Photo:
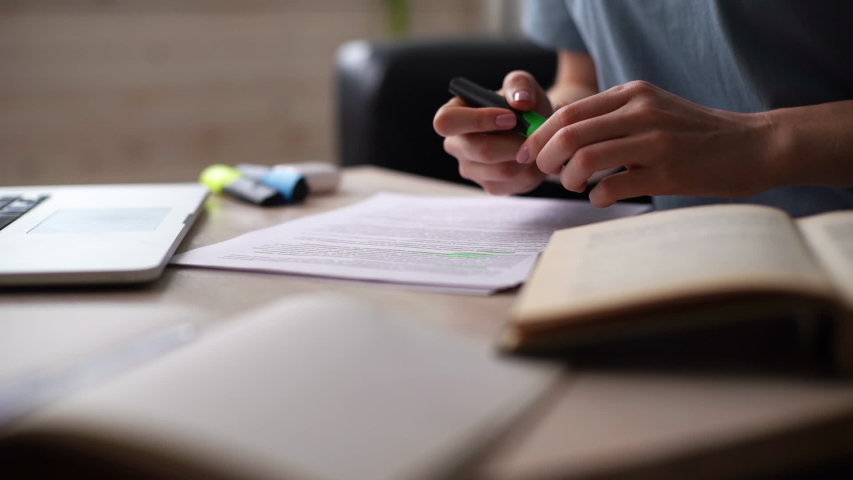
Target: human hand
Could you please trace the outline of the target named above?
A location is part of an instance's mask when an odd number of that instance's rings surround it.
[[[621,199],[645,195],[680,195],[738,197],[751,195],[773,187],[772,170],[767,164],[770,123],[763,114],[743,114],[702,107],[641,80],[621,85],[563,107],[553,114],[518,150],[517,161],[523,165],[536,165],[545,173],[559,175],[562,184],[568,191],[583,192],[588,180],[595,172],[624,165],[628,170],[605,178],[590,191],[590,200],[595,206],[606,207]]]
[[[454,97],[437,111],[433,124],[436,132],[445,138],[444,149],[458,160],[460,176],[478,183],[489,193],[499,195],[522,193],[532,190],[542,182],[546,176],[535,164],[520,164],[514,159],[525,138],[509,130],[516,125],[516,117],[511,111],[499,108],[470,108],[460,97]],[[545,92],[528,72],[516,71],[505,76],[503,87],[498,93],[503,94],[512,107],[524,111],[533,110],[547,117],[553,112],[550,102]]]

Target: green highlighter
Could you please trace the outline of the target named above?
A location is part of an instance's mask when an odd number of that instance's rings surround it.
[[[511,129],[527,138],[534,132],[546,121],[546,117],[532,111],[521,111],[512,108],[504,97],[473,82],[463,77],[456,77],[451,80],[449,87],[450,93],[459,96],[470,106],[479,108],[486,107],[493,107],[507,109],[515,113],[517,120],[516,126]]]

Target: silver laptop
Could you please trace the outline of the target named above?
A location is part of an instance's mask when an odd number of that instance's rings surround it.
[[[0,285],[25,285],[141,282],[155,279],[162,273],[170,257],[197,217],[208,193],[207,188],[199,184],[110,185],[24,187],[0,187]]]

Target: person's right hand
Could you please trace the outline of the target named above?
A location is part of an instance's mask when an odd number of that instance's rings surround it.
[[[519,164],[516,160],[516,155],[525,138],[510,130],[516,123],[515,115],[509,110],[498,108],[470,108],[460,97],[455,97],[439,109],[433,121],[435,131],[444,138],[444,149],[458,160],[460,176],[480,184],[489,194],[502,195],[524,193],[534,189],[545,179],[546,174],[540,171],[536,164]],[[513,108],[524,111],[533,110],[548,118],[553,112],[551,104],[543,89],[529,73],[516,70],[505,77],[502,88],[498,93],[502,93]]]

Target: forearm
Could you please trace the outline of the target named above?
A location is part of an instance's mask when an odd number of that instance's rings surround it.
[[[778,186],[797,185],[811,185],[853,187],[853,100],[809,106],[774,110],[761,114],[767,119],[770,129],[767,165]]]

